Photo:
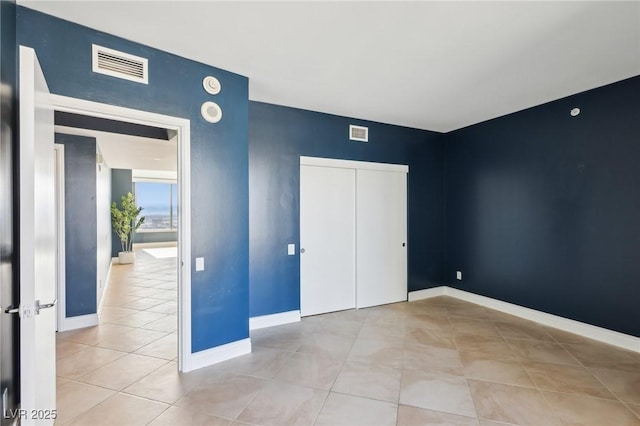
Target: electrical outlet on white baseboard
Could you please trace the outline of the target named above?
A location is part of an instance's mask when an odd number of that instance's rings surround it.
[[[456,276],[457,280],[462,280],[462,272],[460,271],[456,271]]]

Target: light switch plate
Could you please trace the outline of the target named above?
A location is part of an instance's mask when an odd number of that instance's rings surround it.
[[[288,244],[288,255],[295,255],[295,244]]]
[[[196,271],[204,271],[205,268],[204,263],[204,257],[199,257],[195,259],[196,263]]]

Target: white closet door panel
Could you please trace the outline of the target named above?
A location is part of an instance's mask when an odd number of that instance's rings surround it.
[[[407,196],[406,173],[385,171],[357,170],[357,307],[360,308],[407,300],[407,250],[406,246],[407,220],[407,209],[406,202]]]
[[[301,165],[300,172],[300,209],[301,315],[305,316],[347,309],[355,308],[355,243],[355,170]]]

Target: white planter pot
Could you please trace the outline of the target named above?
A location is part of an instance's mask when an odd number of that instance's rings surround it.
[[[134,263],[135,259],[135,252],[120,252],[118,253],[119,263],[122,264],[130,264]]]

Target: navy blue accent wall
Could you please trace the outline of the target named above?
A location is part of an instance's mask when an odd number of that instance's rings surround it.
[[[17,196],[15,194],[17,172],[14,161],[17,151],[17,128],[16,71],[17,67],[16,36],[16,8],[15,1],[1,0],[0,5],[0,88],[0,161],[0,303],[3,309],[8,306],[19,304],[19,283],[17,274],[18,232]],[[19,316],[0,313],[0,390],[7,389],[7,394],[5,410],[16,409],[20,399],[19,376]],[[7,426],[14,423],[14,418],[0,416],[0,425]]]
[[[446,283],[461,289],[640,337],[640,280],[640,166],[640,76],[446,134]],[[572,118],[568,112],[575,107],[581,108],[581,114]],[[455,270],[463,271],[463,281],[455,280]]]
[[[192,256],[205,257],[206,271],[195,272],[195,261],[191,261],[192,275],[192,351],[195,352],[242,339],[248,338],[249,297],[248,272],[249,253],[248,182],[248,78],[183,58],[22,7],[18,7],[17,22],[18,43],[35,49],[52,93],[190,119],[191,124]],[[145,85],[91,72],[91,47],[93,43],[143,57],[149,60],[149,84]],[[201,103],[214,99],[224,111],[224,118],[217,124],[207,123],[200,115]],[[215,96],[208,95],[202,88],[202,79],[210,74],[221,80],[222,92]]]
[[[300,309],[300,282],[299,255],[287,256],[287,243],[294,243],[299,250],[299,156],[311,156],[409,165],[408,190],[408,222],[409,232],[408,251],[409,291],[441,285],[443,254],[443,148],[442,135],[438,133],[370,122],[257,102],[250,102],[249,111],[250,260],[250,316],[257,316]],[[369,126],[369,143],[349,141],[348,136],[349,123]]]
[[[133,192],[132,185],[132,170],[128,169],[112,169],[111,180],[111,200],[116,202],[119,207],[121,204],[121,197],[129,192]],[[122,248],[121,242],[117,234],[112,230],[112,257],[117,257]]]
[[[65,276],[66,316],[71,317],[88,314],[95,314],[97,310],[97,295],[96,291],[97,267],[97,222],[96,199],[96,138],[55,133],[55,142],[64,145],[65,189]]]

